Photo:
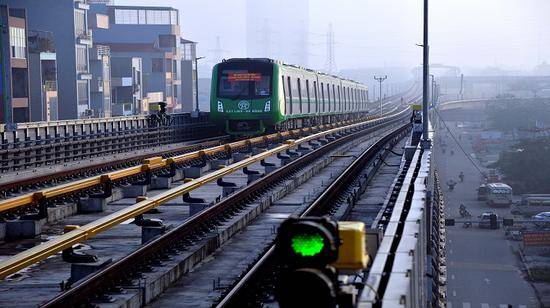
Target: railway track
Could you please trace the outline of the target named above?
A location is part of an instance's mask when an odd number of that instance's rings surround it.
[[[268,156],[284,151],[290,147],[296,148],[307,145],[311,148],[300,157],[296,159],[259,180],[255,181],[245,188],[194,216],[157,239],[152,241],[73,286],[45,305],[49,307],[57,307],[110,301],[105,294],[115,294],[125,286],[132,285],[133,277],[141,277],[153,266],[162,266],[157,263],[159,259],[167,263],[179,262],[177,272],[181,275],[173,275],[172,279],[179,277],[199,262],[198,255],[205,257],[213,252],[267,208],[273,199],[261,197],[276,187],[283,185],[299,172],[305,170],[309,165],[344,145],[361,140],[385,127],[406,121],[406,111],[385,120],[372,121],[365,126],[357,124],[339,129],[334,129],[327,133],[319,133],[295,140],[288,140],[287,143],[272,150],[275,152],[257,155],[245,160],[262,160]],[[371,160],[373,154],[397,134],[401,134],[407,129],[407,125],[399,124],[399,128],[382,138],[369,153]],[[186,192],[183,187],[174,191],[163,193],[151,203],[158,203]],[[142,305],[159,294],[141,294],[135,298],[143,299]],[[331,185],[329,189],[335,191],[344,187]],[[239,214],[244,214],[240,221],[234,221]],[[212,175],[221,178],[224,174]],[[252,203],[260,206],[251,207]],[[338,180],[333,183],[344,183]],[[197,245],[203,248],[197,249]]]
[[[81,167],[70,170],[64,170],[51,174],[7,182],[0,184],[0,196],[4,196],[4,200],[0,199],[0,215],[12,214],[3,217],[9,219],[38,210],[38,214],[42,219],[46,215],[47,207],[53,207],[57,203],[77,202],[80,198],[99,193],[103,189],[101,177],[106,176],[112,179],[112,186],[119,187],[134,182],[142,181],[148,170],[153,172],[152,176],[160,176],[172,172],[168,169],[180,169],[224,157],[236,152],[250,153],[251,147],[262,145],[266,147],[271,143],[282,142],[288,139],[299,137],[326,129],[348,124],[349,122],[288,131],[231,143],[223,143],[229,139],[225,136],[200,143],[154,153]],[[162,158],[162,164],[150,164],[145,160],[158,157]],[[41,195],[47,195],[46,199],[42,199]]]
[[[297,215],[299,217],[328,215],[334,219],[339,220],[347,216],[370,180],[365,172],[368,167],[373,167],[373,163],[379,157],[378,167],[383,163],[381,157],[385,157],[398,140],[403,138],[408,126],[404,125],[388,133],[382,138],[356,156],[350,165],[322,193]],[[216,307],[238,307],[262,305],[261,299],[273,298],[273,289],[276,279],[277,264],[275,253],[275,244],[271,244],[265,251],[250,267],[232,287],[227,288]],[[370,170],[368,174],[373,174],[377,170]],[[266,289],[270,294],[266,296]]]
[[[199,145],[205,149],[194,150],[185,148],[185,153],[166,158],[171,153],[150,159],[135,166],[74,182],[41,190],[39,194],[33,192],[9,199],[18,211],[30,206],[50,206],[59,202],[66,202],[71,199],[70,194],[75,198],[104,192],[106,179],[115,187],[119,185],[123,186],[134,181],[142,182],[152,176],[171,175],[176,170],[197,164],[202,164],[207,160],[224,158],[229,153],[242,152],[248,155],[252,155],[250,150],[254,145],[265,150],[275,146],[275,151],[268,151],[260,157],[245,158],[242,164],[216,171],[209,176],[209,181],[223,178],[236,170],[261,161],[262,165],[269,156],[287,152],[280,157],[287,155],[294,156],[296,150],[302,148],[302,144],[321,146],[328,149],[347,139],[352,133],[360,134],[359,128],[364,128],[365,124],[341,123],[348,128],[339,128],[335,125],[327,125],[320,127],[304,129],[254,138],[229,144],[210,147]],[[180,186],[176,192],[161,193],[153,198],[135,204],[124,209],[126,216],[115,213],[90,224],[44,243],[0,264],[0,276],[4,278],[23,268],[45,259],[75,244],[84,242],[104,231],[146,213],[171,198],[185,194],[205,183],[205,180],[194,180]],[[252,200],[259,194],[249,189],[258,189],[263,192],[267,187],[254,186],[261,182],[270,181],[271,177],[266,177],[265,180],[255,182],[242,190],[240,201]],[[191,241],[199,234],[205,233],[207,229],[204,222],[200,227],[194,227],[188,230]],[[222,212],[224,217],[230,217],[242,210],[243,206],[227,206]],[[293,172],[279,168],[274,174],[281,172],[280,181],[292,176]],[[220,209],[227,200],[237,200],[238,193],[217,204],[215,208]],[[371,120],[369,125],[389,125],[381,120]],[[96,295],[98,290],[106,290],[101,286],[90,285]],[[213,222],[205,224],[211,226],[225,219],[209,219]],[[195,216],[183,225],[189,227],[188,223],[197,220]],[[30,184],[29,189],[42,188],[38,185]],[[86,300],[98,300],[93,295],[89,295]],[[12,201],[18,197],[22,205]],[[103,171],[108,170],[108,166],[101,166]],[[0,212],[3,206],[4,201],[0,201]],[[388,106],[388,109],[395,111],[395,107]],[[209,214],[212,207],[203,213]],[[77,290],[77,285],[68,291]],[[49,202],[40,204],[45,198]],[[315,151],[301,158],[308,157]],[[83,172],[80,174],[89,175],[89,173]],[[321,132],[326,129],[330,132]],[[177,227],[167,234],[172,233]],[[66,240],[72,236],[72,240]],[[50,303],[55,305],[56,301]]]

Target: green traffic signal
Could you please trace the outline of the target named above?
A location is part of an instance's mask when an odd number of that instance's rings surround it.
[[[294,252],[295,253],[304,257],[312,257],[318,255],[323,249],[325,244],[322,236],[318,234],[295,234],[291,239],[291,245]]]

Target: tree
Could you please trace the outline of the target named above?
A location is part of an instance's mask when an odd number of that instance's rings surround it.
[[[536,122],[550,125],[550,101],[547,99],[529,99],[527,100],[498,100],[488,106],[486,110],[490,128],[498,130],[506,133],[518,129],[534,128]]]
[[[489,167],[497,168],[505,175],[504,181],[512,186],[516,192],[523,193],[550,193],[550,138],[546,138],[535,140],[523,140],[509,151],[501,153],[499,160]]]

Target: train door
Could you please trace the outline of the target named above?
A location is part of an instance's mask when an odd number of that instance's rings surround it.
[[[289,75],[287,78],[286,86],[287,84],[288,95],[287,93],[288,98],[287,109],[287,115],[293,114],[293,94],[291,81],[291,77]]]

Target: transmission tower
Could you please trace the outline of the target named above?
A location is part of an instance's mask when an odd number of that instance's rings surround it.
[[[222,49],[221,45],[221,41],[219,36],[216,36],[216,45],[215,49],[211,49],[207,51],[212,54],[212,57],[210,58],[212,65],[219,63],[223,58],[225,52],[226,54],[227,50]]]
[[[265,17],[262,29],[260,31],[261,39],[260,46],[261,44],[262,53],[262,57],[268,58],[272,58],[271,49],[271,37],[272,31],[270,27],[269,20]]]
[[[325,69],[329,74],[334,74],[337,70],[336,66],[335,53],[335,41],[333,28],[332,23],[329,23],[329,27],[327,33],[327,40],[326,44],[327,52],[327,56],[326,60]]]

